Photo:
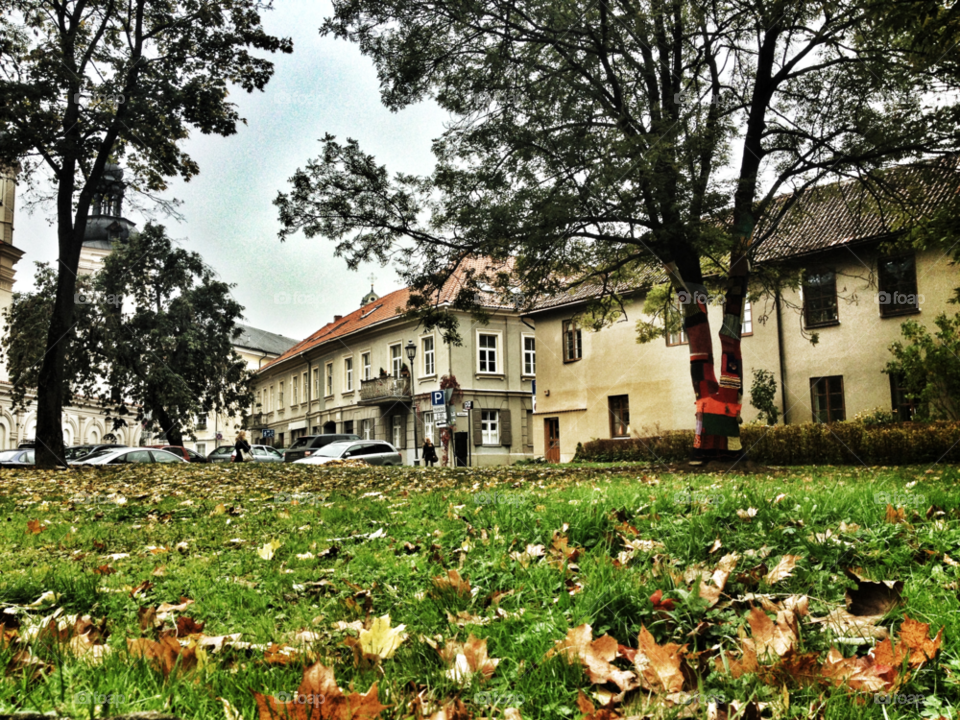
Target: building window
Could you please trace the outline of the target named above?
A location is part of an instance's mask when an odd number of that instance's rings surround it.
[[[294,375],[291,381],[292,399],[292,405],[296,405],[299,403],[298,384],[298,377]]]
[[[207,428],[208,419],[207,416],[198,416],[196,424],[196,428],[200,430],[206,430]]]
[[[610,420],[611,436],[615,438],[629,436],[629,427],[630,423],[628,395],[620,395],[616,396],[610,396],[608,400]]]
[[[493,334],[484,334],[478,334],[478,372],[491,374],[498,372],[497,344],[498,336]]]
[[[284,409],[284,382],[281,381],[279,384],[278,403],[278,409]]]
[[[362,368],[362,380],[371,380],[371,366],[370,353],[368,352],[362,354],[361,358]]]
[[[302,392],[301,403],[307,402],[309,398],[308,377],[307,372],[303,372],[302,377]]]
[[[748,300],[744,300],[743,315],[743,319],[741,331],[741,336],[753,335],[752,314],[752,308],[751,304]]]
[[[326,366],[326,396],[333,396],[333,363],[328,363]]]
[[[562,327],[563,341],[563,357],[565,362],[575,361],[582,358],[582,333],[573,320],[563,321]]]
[[[371,417],[370,419],[362,419],[360,422],[360,426],[361,430],[360,434],[363,439],[368,440],[374,439],[373,435],[374,431],[374,421]]]
[[[422,338],[423,373],[426,376],[431,376],[436,374],[435,367],[435,353],[434,338],[431,336]]]
[[[206,457],[206,443],[196,443],[196,451],[200,456]]]
[[[346,420],[343,424],[343,434],[354,434],[354,420]]]
[[[813,422],[836,422],[845,420],[845,413],[843,387],[843,376],[813,377],[810,381],[813,415]]]
[[[911,421],[915,415],[918,405],[918,400],[907,398],[907,392],[903,375],[891,373],[889,377],[890,383],[893,413],[899,421]]]
[[[314,399],[321,397],[320,373],[319,368],[313,368],[313,377]]]
[[[685,329],[685,317],[679,304],[673,304],[668,306],[667,312],[669,315],[669,321],[670,325],[676,325],[677,329],[667,332],[667,346],[677,346],[689,343],[689,339]]]
[[[821,269],[805,273],[803,281],[803,306],[805,327],[815,327],[838,324],[838,309],[835,272],[831,270]]]
[[[399,448],[403,447],[402,441],[403,437],[403,425],[402,427],[403,416],[398,414],[392,415],[392,439],[394,447],[399,449]]]
[[[346,358],[344,361],[344,387],[346,392],[350,392],[353,391],[353,358]]]
[[[917,312],[919,308],[919,300],[917,290],[915,259],[913,255],[881,258],[878,263],[878,280],[879,290],[877,298],[881,317],[889,317]]]
[[[272,411],[276,409],[275,398],[275,386],[271,385],[270,389],[269,410]]]
[[[423,413],[424,433],[424,439],[430,438],[432,442],[435,438],[435,428],[434,413],[431,411],[427,411]]]
[[[481,410],[481,422],[482,444],[487,445],[499,445],[499,414],[497,410]]]
[[[391,371],[394,378],[399,378],[402,366],[401,349],[401,344],[390,346],[391,360]]]
[[[536,372],[536,354],[535,337],[529,336],[523,336],[523,375],[530,376],[535,376]]]

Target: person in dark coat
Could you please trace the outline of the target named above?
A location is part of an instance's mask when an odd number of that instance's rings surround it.
[[[252,452],[251,446],[246,440],[244,431],[241,431],[237,434],[235,446],[235,453],[234,462],[245,462],[245,456],[251,456]]]
[[[438,457],[434,446],[431,439],[429,437],[425,439],[422,450],[422,454],[425,465],[432,467],[438,460]]]

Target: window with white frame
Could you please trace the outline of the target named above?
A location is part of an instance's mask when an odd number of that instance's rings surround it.
[[[499,412],[496,410],[481,410],[481,422],[482,444],[487,445],[499,445]]]
[[[200,455],[206,457],[206,443],[196,443],[196,452]]]
[[[401,348],[401,344],[390,346],[391,360],[391,372],[394,378],[398,378],[400,375],[402,365]]]
[[[428,376],[435,375],[435,349],[433,336],[430,336],[422,338],[423,375]]]
[[[347,393],[353,391],[353,357],[344,359],[344,388]]]
[[[333,363],[328,363],[326,366],[326,395],[329,396],[333,395]]]
[[[403,426],[402,428],[403,416],[398,414],[392,415],[392,441],[395,448],[402,448],[402,434]]]
[[[365,440],[373,440],[374,425],[374,421],[371,417],[367,419],[362,419],[360,425],[361,430],[360,435]]]
[[[362,354],[361,358],[362,370],[362,379],[367,380],[371,379],[371,354],[368,352]]]
[[[284,383],[282,380],[279,384],[278,401],[278,409],[284,409]]]
[[[297,405],[299,402],[299,398],[298,377],[293,375],[291,382],[292,398],[292,405]]]
[[[430,438],[432,442],[435,438],[435,426],[434,413],[430,411],[423,412],[424,434],[424,438]]]
[[[492,334],[480,333],[478,336],[478,372],[492,374],[498,372],[498,335]]]
[[[313,389],[314,399],[318,399],[321,395],[320,374],[320,368],[318,367],[313,369]]]
[[[302,372],[302,388],[301,403],[307,402],[309,398],[308,377],[307,372]]]
[[[743,336],[753,334],[752,315],[752,310],[751,303],[747,300],[744,301],[743,316],[743,320],[741,334]]]
[[[528,376],[535,376],[536,372],[536,356],[535,337],[526,335],[523,338],[523,375]]]
[[[269,395],[269,411],[273,411],[276,407],[275,402],[275,386],[271,384]]]

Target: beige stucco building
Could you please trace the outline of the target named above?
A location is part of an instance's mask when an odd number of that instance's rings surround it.
[[[288,446],[304,434],[355,433],[361,437],[387,440],[399,448],[405,464],[412,464],[427,435],[432,439],[442,457],[441,428],[446,412],[434,413],[430,392],[439,390],[442,376],[455,375],[461,389],[448,457],[475,466],[512,463],[533,454],[531,387],[536,370],[536,344],[532,322],[522,320],[513,308],[499,305],[485,292],[483,304],[490,318],[484,325],[465,313],[458,313],[461,347],[443,342],[440,331],[426,331],[400,314],[406,307],[410,292],[406,288],[378,298],[372,290],[350,314],[336,315],[326,325],[261,370],[257,381],[256,400],[260,414],[255,416],[253,442],[258,441],[261,430],[274,430],[273,445]],[[440,303],[453,303],[460,280],[456,274],[441,293]],[[411,342],[417,351],[410,369],[406,348]],[[469,262],[482,272],[482,260]],[[414,428],[413,408],[417,418]]]
[[[796,423],[850,419],[862,412],[882,408],[909,419],[911,411],[895,379],[881,372],[892,357],[888,347],[901,336],[900,324],[910,317],[932,328],[937,313],[957,311],[949,302],[960,279],[947,251],[891,252],[883,246],[903,229],[892,225],[892,218],[854,209],[848,193],[835,193],[812,196],[792,210],[793,217],[765,241],[758,254],[759,263],[796,271],[801,285],[774,295],[754,283],[751,291],[756,294],[745,312],[742,343],[744,371],[743,421],[754,421],[759,413],[749,403],[754,369],[771,371],[777,381],[781,421]],[[663,430],[695,428],[694,393],[690,378],[689,349],[681,334],[638,345],[635,322],[643,316],[645,289],[622,290],[626,316],[597,332],[577,327],[577,319],[598,289],[581,289],[577,294],[550,298],[529,314],[536,321],[538,349],[537,396],[533,427],[535,453],[560,463],[573,459],[578,443],[594,439],[654,435]],[[719,357],[720,300],[709,307],[715,357]]]

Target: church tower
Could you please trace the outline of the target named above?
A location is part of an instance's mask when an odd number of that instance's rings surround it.
[[[371,284],[370,288],[370,292],[364,296],[361,300],[360,306],[363,307],[379,299],[379,297],[374,291],[374,282],[375,278],[371,273],[370,280]]]
[[[114,163],[108,163],[105,167],[103,177],[93,201],[85,232],[83,246],[81,250],[78,273],[92,275],[101,268],[104,260],[112,251],[115,243],[127,241],[135,224],[123,217],[123,204],[125,185],[123,181],[124,170]]]

